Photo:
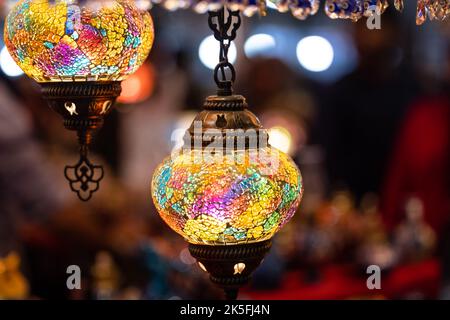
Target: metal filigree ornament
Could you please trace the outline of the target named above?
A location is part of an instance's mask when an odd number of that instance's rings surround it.
[[[66,165],[64,172],[66,178],[69,182],[71,190],[77,193],[78,197],[83,201],[87,201],[91,198],[93,193],[99,189],[100,183],[104,175],[104,171],[102,166],[92,164],[88,158],[88,149],[86,145],[82,145],[80,148],[80,158],[77,164],[73,166]]]
[[[94,133],[102,127],[104,119],[111,111],[117,98],[121,92],[121,81],[138,69],[147,57],[153,44],[154,34],[152,18],[149,13],[137,7],[133,0],[21,0],[11,10],[5,22],[4,39],[11,56],[27,75],[41,84],[43,95],[52,109],[62,116],[66,129],[76,131],[80,145],[80,161],[74,166],[67,166],[65,172],[72,190],[76,192],[81,200],[89,200],[94,192],[99,189],[99,183],[103,175],[103,167],[90,163],[87,151]],[[95,174],[101,170],[101,175]]]

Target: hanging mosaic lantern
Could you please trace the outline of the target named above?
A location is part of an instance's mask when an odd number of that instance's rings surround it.
[[[263,129],[255,115],[248,110],[245,98],[233,93],[232,86],[235,79],[235,69],[228,59],[228,50],[241,23],[240,12],[223,8],[217,11],[209,11],[209,25],[220,44],[220,60],[214,71],[214,78],[218,88],[217,95],[208,97],[203,106],[203,111],[199,113],[186,133],[183,146],[179,152],[168,157],[155,171],[152,182],[152,193],[153,201],[162,219],[175,231],[189,241],[189,250],[201,268],[209,273],[211,281],[225,290],[227,298],[236,299],[238,289],[249,281],[251,274],[259,265],[271,246],[271,239],[294,215],[302,198],[303,186],[300,171],[288,155],[268,145],[268,132]]]
[[[121,81],[138,69],[148,55],[153,43],[154,35],[152,19],[148,12],[138,9],[132,1],[124,0],[97,0],[93,1],[61,0],[50,1],[44,0],[21,0],[12,8],[5,21],[4,39],[11,56],[27,75],[40,83],[43,95],[52,109],[62,116],[66,128],[77,132],[80,145],[80,160],[75,166],[66,166],[65,173],[71,188],[83,200],[89,200],[94,192],[99,188],[99,183],[103,176],[103,168],[90,162],[87,155],[93,132],[101,128],[105,116],[109,113],[121,91]]]

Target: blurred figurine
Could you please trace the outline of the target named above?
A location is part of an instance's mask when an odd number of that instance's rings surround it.
[[[102,251],[96,255],[95,263],[92,268],[91,272],[93,279],[93,288],[96,299],[101,300],[106,300],[114,298],[116,292],[119,286],[119,273],[118,269],[113,260],[112,256],[108,252]]]
[[[0,258],[0,300],[7,299],[26,299],[29,294],[29,287],[28,283],[26,279],[23,275],[20,270],[20,262],[21,264],[20,256],[16,252],[12,252],[4,258]]]
[[[414,261],[421,260],[431,255],[436,243],[436,237],[434,232],[430,226],[424,222],[423,213],[423,204],[421,200],[413,197],[407,201],[405,210],[406,212],[406,219],[397,228],[395,232],[395,245],[399,253],[402,260],[409,261]]]
[[[384,228],[381,215],[378,208],[378,199],[372,194],[366,194],[363,198],[361,205],[361,211],[363,219],[362,231],[359,248],[357,250],[357,260],[360,266],[366,267],[370,265],[378,265],[381,270],[388,270],[395,266],[398,260],[397,253],[394,249],[389,241],[388,236]]]
[[[307,228],[297,236],[297,242],[300,251],[299,255],[303,257],[303,261],[307,269],[307,276],[309,281],[314,282],[320,278],[320,267],[339,257],[342,253],[346,243],[347,235],[347,230],[344,226],[346,225],[345,221],[353,214],[354,209],[353,200],[350,194],[346,192],[337,192],[329,203],[323,204],[313,215],[309,217]]]

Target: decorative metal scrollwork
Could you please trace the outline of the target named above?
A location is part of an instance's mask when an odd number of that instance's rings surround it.
[[[214,71],[214,79],[219,89],[219,95],[232,95],[232,84],[235,80],[236,74],[234,67],[228,60],[228,51],[232,42],[236,37],[237,31],[241,24],[240,11],[233,11],[224,7],[218,11],[209,11],[208,23],[210,28],[214,33],[214,38],[220,42],[219,62]],[[227,68],[231,75],[229,79],[227,75]]]
[[[77,193],[78,198],[83,201],[87,201],[91,199],[93,193],[99,189],[100,183],[104,176],[104,170],[102,166],[92,164],[88,158],[88,149],[87,145],[82,145],[80,148],[80,158],[78,163],[73,166],[66,166],[64,172],[66,178],[69,182],[70,187],[73,192]]]

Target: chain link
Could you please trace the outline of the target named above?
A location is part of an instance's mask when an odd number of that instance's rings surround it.
[[[232,85],[236,78],[236,73],[233,65],[229,62],[228,57],[229,50],[231,43],[236,37],[237,31],[241,24],[240,11],[233,11],[225,7],[218,11],[209,11],[209,16],[208,21],[210,29],[214,32],[214,37],[220,44],[219,57],[219,61],[214,70],[214,79],[218,87],[218,95],[232,95]]]

